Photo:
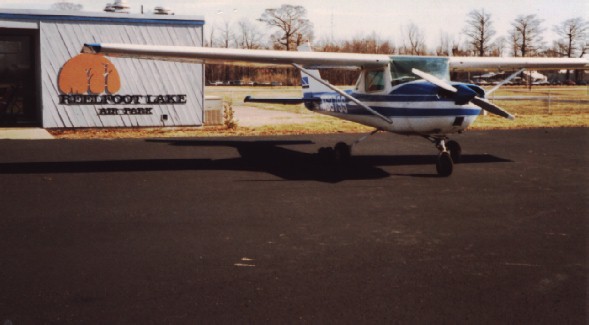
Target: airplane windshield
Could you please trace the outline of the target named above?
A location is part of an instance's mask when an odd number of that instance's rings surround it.
[[[449,69],[449,62],[448,58],[442,57],[429,57],[407,56],[394,56],[392,59],[391,68],[392,84],[393,86],[415,80],[422,79],[411,72],[412,68],[415,68],[433,75],[443,80],[450,80]]]

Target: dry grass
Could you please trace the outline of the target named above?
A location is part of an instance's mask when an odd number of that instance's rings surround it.
[[[497,96],[536,97],[536,99],[502,100],[503,99],[492,100],[493,102],[516,116],[515,122],[489,115],[479,117],[472,128],[477,129],[502,129],[525,128],[554,127],[589,127],[589,88],[585,86],[571,87],[550,87],[533,87],[531,90],[525,87],[506,87],[499,90],[492,97]]]
[[[585,86],[577,87],[534,87],[531,91],[523,87],[507,87],[496,92],[494,96],[551,96],[550,102],[546,100],[495,100],[494,102],[516,116],[516,121],[511,121],[491,115],[479,117],[471,128],[475,130],[488,129],[546,128],[555,127],[589,127],[589,89]],[[234,129],[229,129],[223,126],[190,127],[166,128],[134,128],[49,130],[57,138],[103,138],[107,139],[120,138],[178,137],[244,136],[271,135],[308,134],[343,133],[361,133],[370,132],[372,128],[330,117],[309,112],[301,105],[283,105],[247,104],[258,108],[287,111],[302,114],[312,114],[314,118],[305,123],[294,124],[267,125],[259,127],[248,127],[238,126]],[[223,97],[226,101],[231,102],[235,105],[242,105],[244,96],[251,95],[261,97],[300,97],[300,88],[296,87],[257,88],[245,87],[207,87],[207,95],[214,95]],[[568,102],[557,101],[564,99]]]
[[[55,138],[70,139],[104,139],[129,138],[178,137],[206,137],[229,136],[245,136],[278,135],[317,134],[342,133],[362,133],[371,131],[373,128],[329,117],[320,116],[318,120],[302,124],[293,124],[267,125],[259,127],[238,127],[234,129],[229,129],[224,126],[182,127],[156,128],[122,128],[88,129],[48,130]]]

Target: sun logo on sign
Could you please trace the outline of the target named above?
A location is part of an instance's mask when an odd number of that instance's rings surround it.
[[[103,94],[113,94],[120,90],[121,84],[119,74],[113,63],[102,55],[82,53],[72,58],[65,63],[60,71],[58,78],[58,83],[59,91],[64,94],[98,95]]]

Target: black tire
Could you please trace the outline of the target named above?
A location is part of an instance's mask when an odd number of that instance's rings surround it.
[[[454,163],[460,163],[461,161],[462,151],[461,147],[458,142],[454,141],[450,140],[452,141],[448,141],[446,145],[447,149],[450,153],[451,158]]]
[[[337,162],[341,162],[344,163],[348,162],[351,156],[351,146],[343,142],[340,142],[336,144],[334,149],[335,159]]]
[[[453,171],[453,161],[451,155],[447,152],[443,152],[438,155],[436,166],[436,169],[439,176],[443,177],[447,177],[451,175]]]

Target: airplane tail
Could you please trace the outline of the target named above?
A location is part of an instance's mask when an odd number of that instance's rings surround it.
[[[299,104],[303,103],[308,110],[315,110],[321,103],[321,99],[320,97],[322,93],[333,93],[333,90],[314,79],[311,75],[321,80],[320,73],[318,69],[305,69],[305,71],[301,71],[301,81],[303,93],[303,98],[260,98],[248,96],[244,99],[244,102],[267,103],[285,104]],[[309,44],[298,46],[298,51],[305,52],[311,52],[312,50]]]
[[[322,84],[304,72],[301,72],[301,82],[303,90],[303,98],[311,98],[321,93],[328,92],[333,92],[330,88]],[[309,43],[300,46],[296,49],[301,52],[312,52],[312,49]],[[315,69],[305,69],[315,77],[321,79],[319,70]]]

